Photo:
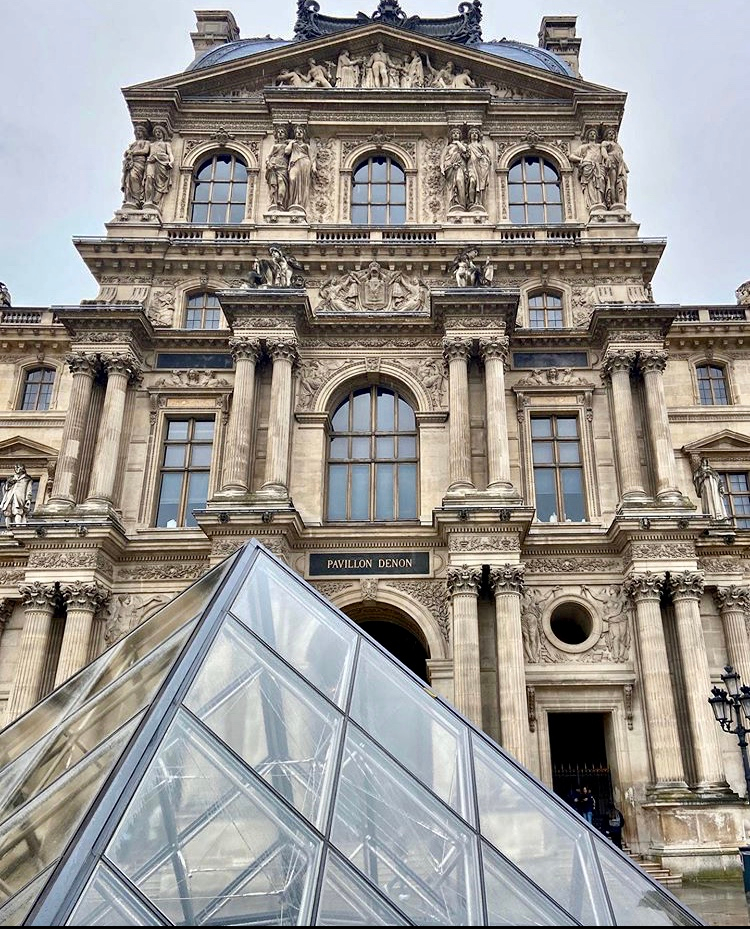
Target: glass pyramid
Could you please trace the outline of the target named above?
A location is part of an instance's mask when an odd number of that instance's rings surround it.
[[[308,925],[331,926],[420,925],[702,925],[701,921],[329,603],[254,540],[202,578],[0,734],[0,925]]]

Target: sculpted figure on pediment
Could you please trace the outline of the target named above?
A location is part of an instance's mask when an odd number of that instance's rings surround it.
[[[339,54],[337,64],[335,86],[345,88],[355,88],[360,86],[363,60],[361,59],[352,58],[348,49],[345,49]]]
[[[417,51],[413,49],[410,58],[403,69],[401,81],[401,86],[405,88],[416,88],[424,86],[425,80],[424,66],[421,57]]]
[[[363,86],[369,88],[382,88],[392,86],[399,86],[399,80],[392,84],[392,74],[398,75],[402,69],[401,65],[392,59],[385,50],[382,42],[377,45],[376,50],[368,57],[365,68],[364,82]]]
[[[429,86],[440,88],[450,88],[454,87],[454,82],[456,78],[455,67],[452,61],[448,60],[442,68],[435,68],[432,65],[428,54],[426,57],[427,70],[430,76],[429,82]]]
[[[173,323],[175,308],[175,294],[174,289],[161,289],[153,292],[151,298],[147,311],[147,316],[155,327],[170,327]]]
[[[399,271],[389,271],[382,268],[378,262],[373,261],[363,270],[349,272],[342,277],[329,279],[320,290],[321,301],[317,311],[362,312],[405,312],[417,310],[425,305],[427,289],[424,283],[417,279],[410,280]]]

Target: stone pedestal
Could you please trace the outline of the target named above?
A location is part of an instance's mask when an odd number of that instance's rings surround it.
[[[478,590],[481,577],[481,568],[465,566],[449,568],[447,584],[451,596],[452,616],[452,633],[454,668],[454,704],[461,713],[478,726],[482,727],[482,705],[480,671],[478,613]]]

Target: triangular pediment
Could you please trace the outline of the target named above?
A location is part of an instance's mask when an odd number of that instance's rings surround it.
[[[32,460],[56,458],[58,454],[58,450],[33,441],[25,437],[17,435],[0,442],[0,459],[23,463]]]
[[[731,430],[724,430],[683,446],[682,451],[690,457],[714,457],[718,456],[729,457],[736,457],[750,463],[750,436],[745,435]]]
[[[180,97],[240,97],[266,93],[271,89],[291,96],[298,92],[306,98],[328,93],[380,92],[386,88],[419,92],[440,91],[488,93],[499,98],[541,98],[571,100],[581,94],[624,96],[618,91],[545,69],[541,62],[542,51],[516,43],[484,43],[482,47],[459,45],[373,23],[316,39],[286,44],[268,49],[244,39],[218,50],[217,62],[158,80],[129,87],[124,90],[126,98],[142,98],[150,92],[179,91]],[[377,67],[380,77],[371,77],[368,63],[380,44],[387,58],[383,68]],[[347,51],[360,70],[355,80],[340,56]],[[417,74],[417,82],[412,87],[409,67],[414,52],[421,62],[410,69]],[[517,53],[526,48],[525,61],[503,56]],[[540,64],[531,64],[535,50],[540,55]],[[385,70],[387,83],[381,82]],[[421,86],[419,80],[420,69],[423,75]]]

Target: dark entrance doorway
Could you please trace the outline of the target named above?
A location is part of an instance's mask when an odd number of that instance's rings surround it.
[[[343,608],[344,612],[356,622],[371,636],[407,667],[427,683],[427,661],[429,654],[416,624],[410,618],[394,607],[374,602],[364,602]]]
[[[548,722],[553,781],[553,789],[558,795],[567,800],[575,788],[587,785],[597,801],[593,824],[600,827],[613,799],[611,777],[606,750],[605,729],[606,715],[599,713],[549,713]]]

